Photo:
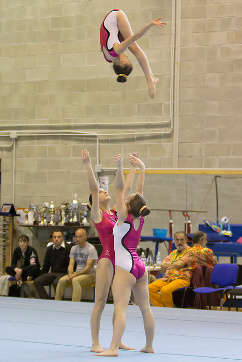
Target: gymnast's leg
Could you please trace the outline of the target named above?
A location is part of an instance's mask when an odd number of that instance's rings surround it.
[[[101,316],[105,306],[113,276],[113,268],[112,264],[110,260],[106,258],[103,258],[99,260],[96,270],[96,278],[95,297],[95,301],[91,317],[91,325],[92,343],[91,352],[100,352],[104,350],[100,345],[99,340],[99,335]]]
[[[153,343],[155,327],[155,322],[153,314],[151,310],[149,301],[148,282],[148,275],[146,270],[145,273],[141,278],[137,280],[136,284],[134,285],[132,289],[133,291],[136,304],[138,305],[141,311],[143,317],[145,333],[146,337],[146,343],[145,347],[141,350],[141,352],[150,353],[154,353],[153,347]]]
[[[133,54],[136,58],[140,65],[145,75],[150,97],[154,99],[156,83],[157,84],[159,80],[159,79],[155,77],[154,76],[150,67],[149,62],[147,57],[143,51],[138,45],[135,41],[134,43],[130,45],[129,49]],[[128,38],[133,35],[133,32],[129,22],[125,13],[121,10],[119,10],[117,16],[118,27],[121,34],[124,40]]]
[[[113,331],[113,336],[111,344],[109,349],[98,354],[95,356],[118,356],[118,351],[121,341],[126,325],[126,312],[131,293],[131,290],[136,281],[135,277],[123,268],[116,266],[115,269],[115,273],[112,290],[113,290],[114,304],[115,311]]]

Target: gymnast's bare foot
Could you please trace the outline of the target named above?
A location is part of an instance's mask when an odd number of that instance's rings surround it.
[[[90,352],[94,352],[99,353],[104,351],[104,349],[99,345],[93,345],[90,350]]]
[[[152,77],[156,83],[155,84],[156,86],[159,81],[159,78],[158,78],[153,75],[152,76]]]
[[[129,347],[125,345],[121,342],[119,346],[119,349],[128,350],[136,350],[134,348],[130,347]]]
[[[149,94],[151,98],[154,98],[155,94],[155,88],[159,80],[159,79],[155,77],[154,78],[153,74],[150,82],[148,82],[148,88]]]
[[[153,347],[149,347],[145,346],[144,348],[140,350],[140,352],[147,353],[154,353]]]
[[[93,355],[96,356],[102,356],[117,357],[118,355],[118,349],[113,350],[107,349],[109,350],[106,350],[100,353]]]

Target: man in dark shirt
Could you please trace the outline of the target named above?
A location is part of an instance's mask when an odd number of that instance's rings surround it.
[[[50,297],[46,291],[44,287],[52,284],[55,290],[57,285],[60,278],[67,274],[67,270],[69,263],[69,258],[70,250],[72,245],[69,244],[64,241],[64,237],[63,232],[59,230],[54,232],[52,238],[54,244],[47,247],[47,248],[43,264],[42,275],[35,279],[34,282],[35,287],[41,299],[50,299]]]
[[[18,240],[19,247],[14,250],[12,258],[11,266],[5,268],[6,273],[14,277],[17,281],[21,279],[22,281],[26,281],[29,276],[31,279],[35,279],[36,277],[40,275],[40,266],[36,250],[33,247],[29,246],[29,239],[27,235],[21,235]]]

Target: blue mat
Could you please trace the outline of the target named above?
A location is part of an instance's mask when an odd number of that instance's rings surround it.
[[[48,361],[59,362],[86,361],[93,360],[110,361],[110,357],[95,357],[93,353],[89,352],[91,345],[90,319],[93,303],[77,303],[66,301],[52,301],[5,297],[0,297],[0,319],[1,323],[0,336],[0,362]],[[211,311],[182,309],[156,308],[152,307],[156,322],[156,330],[154,344],[155,354],[145,354],[138,352],[145,345],[145,339],[142,316],[137,306],[128,306],[127,315],[127,327],[123,338],[123,342],[135,348],[135,351],[119,351],[118,360],[127,362],[127,358],[133,361],[195,362],[199,361],[203,362],[212,361],[242,361],[241,343],[242,339],[242,314],[238,312]],[[100,340],[102,346],[108,349],[112,336],[112,323],[113,305],[106,304],[101,323]]]

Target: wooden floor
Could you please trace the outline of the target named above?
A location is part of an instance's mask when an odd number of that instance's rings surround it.
[[[96,357],[89,351],[91,345],[90,320],[93,304],[91,303],[64,301],[45,300],[5,297],[0,297],[0,362],[7,362],[47,361],[56,362],[89,361],[101,358],[102,362],[110,361],[110,357]],[[155,354],[145,354],[138,352],[145,345],[145,339],[141,314],[137,306],[129,305],[127,315],[127,327],[123,338],[123,342],[135,348],[135,351],[120,351],[117,361],[156,361],[173,362],[242,361],[242,314],[237,312],[219,311],[215,310],[209,311],[203,310],[158,308],[152,307],[156,322],[156,330],[154,344]],[[113,305],[107,304],[102,318],[100,336],[101,345],[105,348],[109,347],[112,335],[112,321]]]

